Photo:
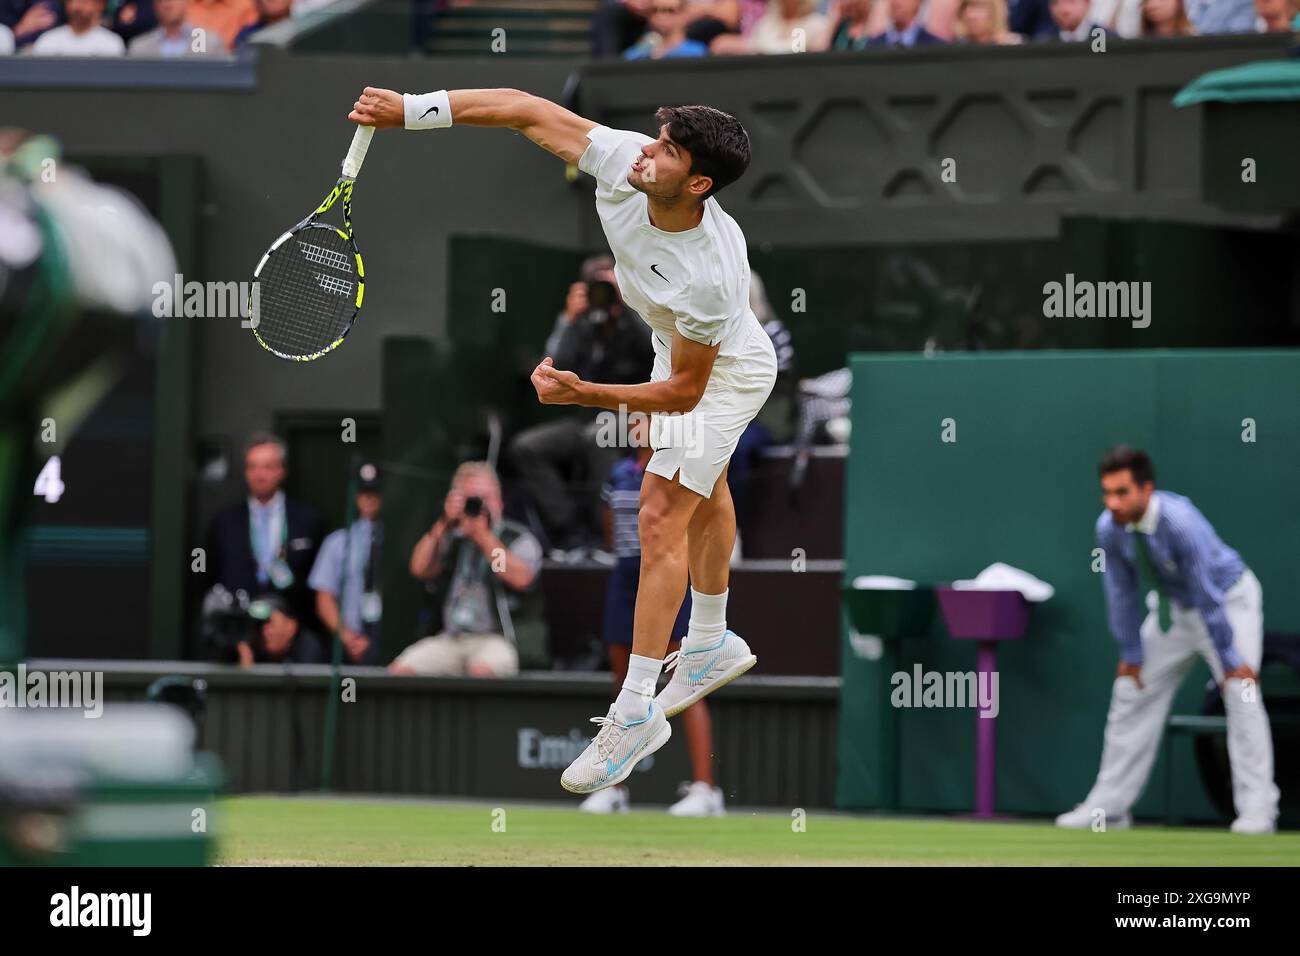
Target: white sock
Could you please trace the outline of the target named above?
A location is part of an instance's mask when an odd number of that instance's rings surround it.
[[[683,642],[683,647],[716,644],[722,637],[726,629],[726,607],[729,589],[719,594],[704,594],[691,587],[692,606],[687,634]]]
[[[629,658],[627,675],[615,703],[618,717],[625,722],[643,719],[648,711],[648,705],[655,695],[663,660],[632,654]]]

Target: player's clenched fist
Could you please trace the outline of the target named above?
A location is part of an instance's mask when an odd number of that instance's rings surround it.
[[[578,377],[574,372],[558,370],[553,367],[553,361],[548,355],[536,368],[532,374],[531,379],[541,404],[572,404],[577,402],[577,392],[574,386],[578,381]]]
[[[404,104],[402,95],[392,90],[378,88],[366,87],[355,103],[348,119],[360,125],[378,128],[402,128],[405,124]]]

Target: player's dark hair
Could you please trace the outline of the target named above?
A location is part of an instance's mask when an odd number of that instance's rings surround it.
[[[688,151],[692,162],[690,174],[708,176],[714,182],[705,199],[742,177],[751,159],[750,139],[744,128],[735,117],[710,107],[699,105],[660,107],[654,116],[660,125],[667,125],[669,137]]]
[[[1099,475],[1103,476],[1125,470],[1129,471],[1135,483],[1139,486],[1154,482],[1155,476],[1152,461],[1146,452],[1123,445],[1118,445],[1107,451],[1099,462]]]

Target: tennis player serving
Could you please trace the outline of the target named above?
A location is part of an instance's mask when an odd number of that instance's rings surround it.
[[[639,520],[642,560],[627,681],[606,716],[593,718],[600,731],[564,773],[561,786],[574,793],[587,793],[619,783],[672,736],[667,719],[749,670],[757,661],[746,642],[726,627],[729,563],[737,525],[725,474],[741,434],[766,401],[778,372],[774,347],[749,307],[750,274],[745,236],[714,196],[744,173],[751,159],[749,136],[735,117],[701,104],[658,109],[659,137],[604,127],[545,99],[512,89],[457,90],[408,95],[367,87],[348,118],[363,126],[415,130],[463,125],[510,128],[596,178],[596,208],[616,262],[615,275],[624,301],[648,322],[656,358],[649,383],[612,385],[584,381],[545,358],[531,377],[541,403],[577,405],[650,414],[652,454],[642,487]],[[694,603],[682,649],[665,661],[670,632],[689,582]],[[663,667],[674,671],[663,692],[653,694]]]

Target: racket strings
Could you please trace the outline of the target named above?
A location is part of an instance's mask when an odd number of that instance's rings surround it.
[[[345,335],[357,312],[356,302],[358,282],[354,245],[332,227],[313,225],[293,234],[270,256],[258,278],[258,333],[268,347],[284,355],[302,357],[315,355],[327,349]]]

